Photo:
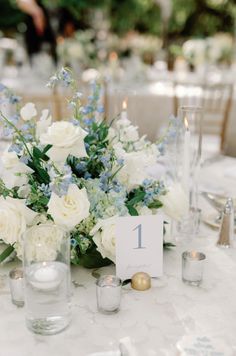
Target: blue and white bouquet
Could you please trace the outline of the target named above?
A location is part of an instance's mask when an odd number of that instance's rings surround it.
[[[0,256],[0,262],[15,250],[20,259],[22,255],[23,238],[25,230],[36,224],[53,223],[62,226],[70,232],[71,240],[71,262],[89,267],[98,267],[115,261],[115,220],[117,216],[156,214],[163,204],[173,210],[171,199],[163,182],[151,178],[147,169],[155,164],[160,153],[157,144],[153,144],[143,137],[139,138],[138,129],[126,118],[118,118],[109,124],[103,120],[104,113],[100,101],[100,84],[92,83],[92,93],[88,98],[87,105],[82,105],[83,95],[77,89],[76,84],[69,70],[63,68],[50,79],[49,86],[63,84],[71,87],[72,95],[68,102],[74,113],[70,121],[53,121],[48,110],[44,110],[39,115],[34,104],[29,102],[21,108],[19,98],[11,93],[4,85],[0,87],[2,99],[10,101],[15,107],[15,114],[7,118],[1,111],[0,113],[5,135],[12,135],[12,142],[2,155],[3,169],[0,182],[0,237],[7,246]],[[55,243],[53,236],[48,238],[48,246]],[[160,147],[167,141],[168,133],[162,141]],[[170,134],[175,124],[172,119]]]

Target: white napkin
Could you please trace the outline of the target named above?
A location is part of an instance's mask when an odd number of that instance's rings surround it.
[[[90,356],[139,356],[137,351],[130,338],[129,337],[125,337],[119,340],[119,350],[111,351],[98,352],[87,355]]]
[[[137,351],[135,347],[132,343],[130,338],[129,337],[125,337],[121,339],[120,340],[119,347],[121,352],[121,356],[138,356],[138,355]]]

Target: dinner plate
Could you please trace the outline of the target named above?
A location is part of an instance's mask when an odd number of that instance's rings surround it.
[[[217,210],[221,212],[223,209],[228,197],[221,195],[211,193],[207,192],[202,192],[202,194],[209,203]],[[233,203],[236,208],[236,198],[233,198]]]
[[[202,216],[202,220],[204,223],[217,230],[219,230],[221,223],[221,219],[219,218],[219,214],[215,213],[210,213],[212,214],[206,214]],[[235,224],[234,229],[236,233],[236,222],[235,220]]]

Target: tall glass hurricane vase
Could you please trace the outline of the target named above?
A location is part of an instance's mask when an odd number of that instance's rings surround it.
[[[70,321],[70,243],[69,234],[61,228],[55,225],[46,224],[42,224],[33,227],[26,232],[24,239],[24,260],[25,292],[26,322],[29,329],[34,332],[40,334],[55,334],[61,331],[67,327]]]
[[[183,234],[194,235],[198,233],[200,220],[200,212],[198,204],[198,185],[200,164],[202,144],[202,109],[198,107],[189,107],[184,106],[179,108],[178,115],[182,122],[182,128],[177,138],[177,160],[176,164],[177,172],[177,178],[186,194],[188,201],[188,211],[185,216],[182,217],[178,224],[178,233]]]

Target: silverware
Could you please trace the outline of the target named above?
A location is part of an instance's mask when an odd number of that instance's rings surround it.
[[[209,193],[207,192],[201,192],[202,196],[210,203],[212,207],[214,207],[217,211],[222,212],[223,207],[227,200],[227,198],[221,195]]]

